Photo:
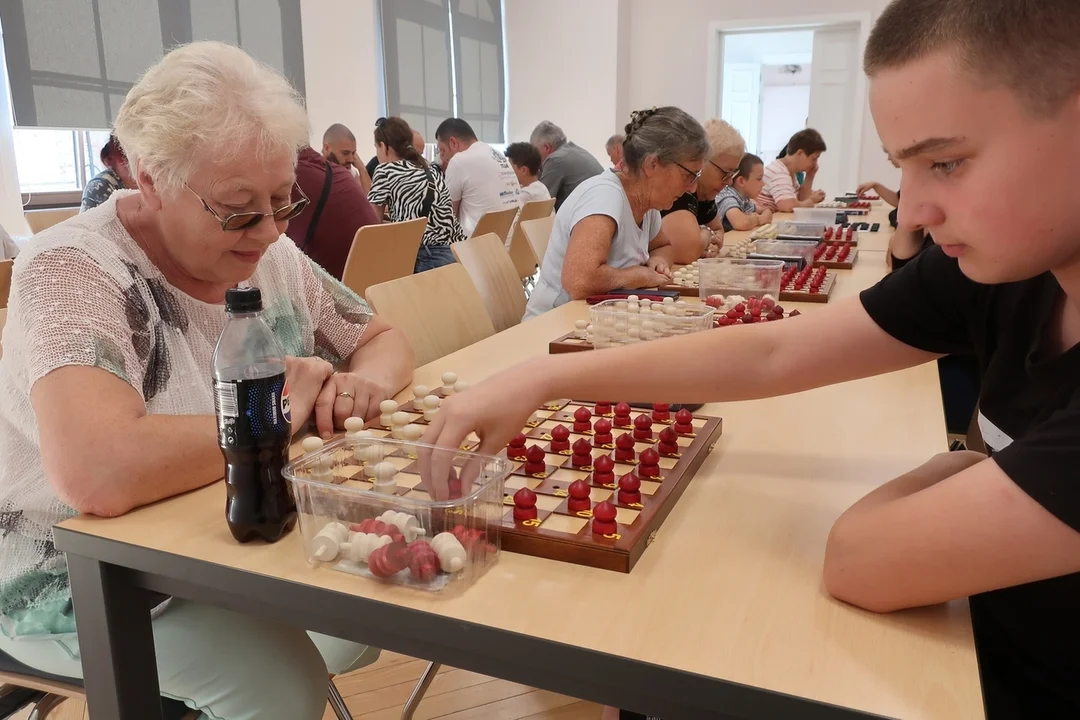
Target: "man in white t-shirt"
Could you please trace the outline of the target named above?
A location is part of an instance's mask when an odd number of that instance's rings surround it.
[[[457,117],[442,121],[436,132],[436,139],[455,213],[466,236],[470,236],[484,213],[518,207],[520,203],[518,180],[506,157],[478,139],[470,125]]]

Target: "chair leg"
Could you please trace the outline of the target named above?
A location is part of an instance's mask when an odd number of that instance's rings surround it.
[[[11,684],[4,684],[0,689],[0,718],[6,718],[35,703],[46,695],[44,692]]]
[[[432,662],[427,665],[418,682],[406,703],[402,711],[401,720],[412,720],[417,707],[423,698],[441,666],[439,663]]]
[[[352,720],[352,716],[348,709],[333,680],[330,678],[328,686],[328,701],[338,720]]]
[[[27,720],[47,720],[48,716],[58,707],[69,698],[49,693],[36,703]]]

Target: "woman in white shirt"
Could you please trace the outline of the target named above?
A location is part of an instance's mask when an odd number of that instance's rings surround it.
[[[268,323],[285,352],[294,432],[313,419],[325,438],[350,415],[370,416],[412,378],[413,354],[403,335],[373,314],[362,300],[307,259],[284,233],[289,219],[304,209],[309,199],[292,200],[298,149],[308,144],[309,125],[302,104],[285,78],[230,45],[194,42],[171,51],[132,88],[117,115],[116,131],[138,176],[137,191],[119,190],[98,207],[38,234],[23,250],[15,267],[0,370],[0,577],[0,650],[29,666],[56,675],[83,677],[65,556],[53,546],[52,525],[79,512],[110,517],[218,481],[223,472],[211,382],[214,344],[226,321],[224,299],[227,289],[248,283],[261,289]],[[378,651],[195,602],[154,597],[152,613],[160,691],[217,720],[320,720],[326,706],[327,676],[368,662]]]
[[[651,288],[671,281],[672,249],[661,228],[660,211],[669,208],[676,199],[695,188],[710,145],[703,126],[686,112],[671,106],[635,112],[625,129],[624,162],[618,170],[608,170],[581,183],[562,205],[556,217],[548,247],[535,288],[528,303],[525,320],[568,302],[617,289]]]

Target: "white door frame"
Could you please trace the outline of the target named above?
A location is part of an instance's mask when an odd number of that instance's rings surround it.
[[[711,21],[708,25],[708,46],[706,101],[706,111],[709,117],[720,117],[722,90],[724,47],[724,34],[735,32],[762,32],[804,30],[814,30],[843,25],[858,25],[859,48],[865,48],[872,26],[870,12],[850,12],[802,16],[723,20]],[[854,149],[849,160],[850,177],[858,177],[861,158],[865,106],[867,101],[867,83],[865,74],[858,70],[855,74],[855,85],[853,103],[850,109],[852,134],[850,141]]]

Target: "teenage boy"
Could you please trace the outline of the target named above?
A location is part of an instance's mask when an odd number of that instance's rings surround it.
[[[519,182],[521,201],[523,205],[528,202],[551,199],[551,195],[547,187],[538,178],[541,167],[541,157],[539,151],[529,143],[523,142],[510,144],[506,149],[506,156]]]
[[[743,157],[732,183],[723,189],[716,199],[717,208],[725,231],[738,230],[742,231],[750,230],[772,222],[772,210],[766,209],[759,211],[753,198],[757,197],[762,190],[764,166],[762,159],[755,155],[748,153]]]
[[[824,191],[813,189],[813,182],[818,171],[818,162],[822,153],[826,151],[826,144],[818,131],[809,128],[798,132],[789,139],[785,154],[765,167],[763,175],[763,188],[755,201],[759,208],[782,212],[792,212],[795,207],[812,207],[825,199]],[[798,173],[805,173],[805,181],[800,184],[796,177]]]
[[[1075,212],[1074,170],[1080,159],[1080,7],[1076,0],[894,0],[882,13],[867,44],[864,65],[870,79],[870,102],[879,135],[904,172],[899,224],[931,231],[936,245],[859,296],[791,321],[749,326],[742,332],[700,333],[600,352],[537,357],[447,400],[422,440],[456,448],[470,430],[482,437],[479,453],[499,452],[536,407],[550,397],[627,397],[646,402],[739,401],[790,393],[915,366],[950,353],[975,353],[983,373],[979,423],[990,456],[963,452],[941,454],[861,499],[835,522],[825,549],[824,586],[834,597],[873,612],[888,612],[968,597],[988,718],[1080,718],[1080,382],[1080,216]],[[1022,177],[1033,167],[1040,168],[1039,182],[1012,183],[1009,203],[1001,202],[1001,179]],[[446,470],[432,466],[430,477],[444,496]],[[724,357],[725,363],[685,363],[687,357]],[[680,372],[657,373],[657,367],[680,367]],[[729,367],[742,368],[734,382]]]

